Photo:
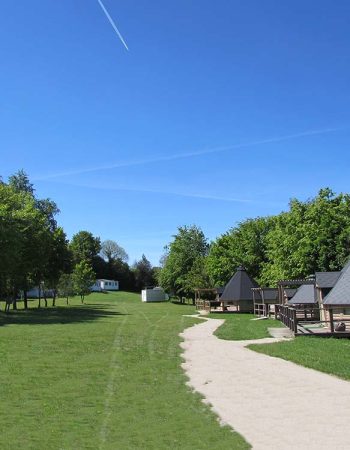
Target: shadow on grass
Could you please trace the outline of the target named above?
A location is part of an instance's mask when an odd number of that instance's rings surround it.
[[[43,308],[39,308],[24,310],[10,311],[7,315],[3,312],[0,313],[0,326],[13,325],[11,324],[24,325],[28,325],[32,324],[37,325],[41,324],[45,325],[54,324],[67,324],[74,323],[91,322],[100,319],[123,315],[126,314],[110,310],[107,305],[83,305],[81,306],[53,307]]]

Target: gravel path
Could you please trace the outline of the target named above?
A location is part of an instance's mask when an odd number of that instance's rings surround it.
[[[324,449],[350,449],[350,382],[344,381],[335,377],[302,367],[290,362],[260,354],[244,347],[251,343],[262,343],[277,342],[275,338],[247,341],[227,341],[218,339],[213,333],[224,321],[210,318],[205,322],[186,329],[181,335],[184,340],[182,344],[184,361],[183,367],[189,378],[189,385],[205,397],[205,401],[211,404],[214,411],[220,418],[222,422],[230,425],[246,439],[255,450]]]

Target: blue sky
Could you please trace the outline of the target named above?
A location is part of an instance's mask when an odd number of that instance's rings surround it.
[[[200,225],[208,238],[213,239],[246,218],[277,213],[287,208],[290,197],[305,199],[315,195],[321,187],[329,186],[337,192],[349,192],[350,94],[350,5],[347,1],[303,0],[284,1],[186,0],[104,0],[104,4],[116,23],[130,50],[126,50],[109,23],[96,0],[21,1],[3,3],[0,8],[1,71],[0,130],[1,174],[4,178],[22,168],[28,173],[40,197],[54,198],[61,210],[59,222],[70,237],[84,228],[103,239],[114,239],[128,251],[131,263],[144,253],[155,265],[179,225]]]

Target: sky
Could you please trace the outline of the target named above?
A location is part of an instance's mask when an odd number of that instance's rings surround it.
[[[0,87],[0,175],[5,178],[23,168],[35,185],[37,197],[54,199],[61,210],[58,221],[69,237],[81,230],[87,230],[104,240],[113,239],[128,251],[131,263],[144,254],[155,266],[179,226],[197,224],[210,241],[247,218],[276,214],[288,208],[289,200],[294,197],[305,200],[316,195],[320,188],[328,186],[336,192],[350,192],[350,50],[350,2],[341,0],[215,0],[102,0],[123,39],[123,43],[102,9],[99,0],[19,0],[15,2],[2,2],[0,9]]]

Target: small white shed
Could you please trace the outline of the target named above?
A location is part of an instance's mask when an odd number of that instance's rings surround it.
[[[141,292],[141,298],[142,302],[161,302],[166,301],[170,298],[168,296],[161,287],[157,287],[153,288],[147,288]]]

